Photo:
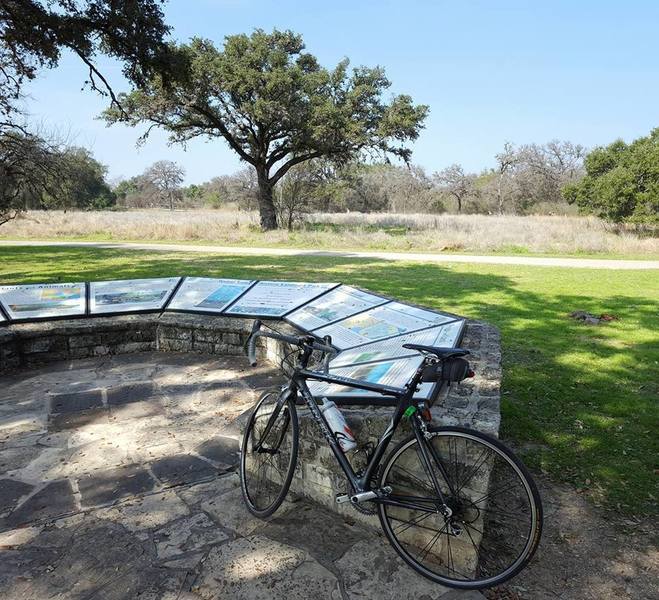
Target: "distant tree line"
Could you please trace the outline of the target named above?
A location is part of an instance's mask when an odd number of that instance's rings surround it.
[[[26,210],[43,209],[106,209],[114,205],[116,196],[106,181],[106,167],[100,163],[84,148],[68,146],[45,136],[6,130],[0,136],[0,225]]]
[[[565,185],[578,181],[583,174],[584,147],[566,142],[553,141],[544,145],[533,144],[516,147],[508,143],[496,157],[497,167],[477,173],[468,173],[457,163],[431,175],[419,166],[353,162],[338,165],[327,159],[314,159],[294,166],[283,176],[272,195],[278,223],[283,227],[293,228],[308,212],[359,212],[438,213],[444,212],[504,214],[563,213],[570,210],[561,190]],[[246,167],[231,175],[219,176],[205,183],[175,189],[176,207],[204,206],[218,208],[233,206],[246,210],[257,210],[259,203],[258,175],[252,167]],[[127,207],[166,206],[157,185],[152,182],[152,167],[140,176],[120,184],[116,189],[120,204]]]
[[[134,85],[138,85],[157,71],[162,72],[167,61],[166,42],[169,27],[164,23],[161,0],[0,0],[0,225],[29,208],[104,208],[114,203],[114,196],[105,180],[105,169],[85,149],[70,147],[37,130],[24,113],[24,86],[42,70],[57,67],[63,53],[68,51],[78,58],[88,71],[85,85],[109,98],[111,106],[116,106],[116,96],[109,81],[97,66],[97,55],[111,56],[121,62],[124,77]]]
[[[291,230],[313,212],[357,212],[499,214],[563,214],[579,211],[584,214],[594,214],[612,222],[657,224],[659,214],[659,133],[659,129],[629,145],[621,141],[586,152],[582,146],[560,141],[517,146],[507,143],[495,157],[495,167],[472,174],[456,163],[431,175],[417,165],[395,165],[383,162],[336,164],[326,159],[313,159],[294,166],[283,176],[272,195],[278,224]],[[219,176],[200,184],[183,185],[186,171],[173,161],[161,160],[148,167],[142,174],[110,184],[106,180],[107,169],[85,149],[18,132],[6,132],[0,136],[0,181],[6,182],[0,189],[0,225],[26,209],[76,209],[80,210],[149,208],[187,209],[200,207],[257,211],[259,206],[258,176],[252,167],[247,166],[232,174]]]

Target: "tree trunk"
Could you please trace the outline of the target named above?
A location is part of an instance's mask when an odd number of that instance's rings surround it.
[[[502,191],[503,175],[504,174],[500,174],[498,182],[497,197],[498,195],[498,207],[499,215],[503,215],[504,209],[503,211],[504,200]]]
[[[268,177],[267,173],[257,170],[257,176],[259,191],[258,197],[261,227],[263,231],[277,229],[277,221],[275,208],[273,200],[273,186]]]

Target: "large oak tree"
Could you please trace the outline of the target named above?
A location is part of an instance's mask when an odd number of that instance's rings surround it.
[[[121,121],[134,125],[148,123],[147,136],[152,127],[161,127],[168,131],[172,142],[184,143],[196,137],[223,138],[238,155],[255,169],[258,181],[260,218],[262,229],[272,229],[278,226],[273,197],[273,187],[294,165],[319,157],[327,157],[340,163],[367,152],[382,155],[395,155],[407,161],[412,153],[404,144],[417,138],[428,111],[426,106],[414,104],[408,95],[393,96],[387,101],[382,97],[390,85],[382,68],[359,67],[351,70],[346,59],[331,70],[322,67],[314,56],[306,52],[302,37],[290,31],[274,30],[271,34],[256,29],[251,35],[226,36],[223,49],[217,49],[209,40],[199,39],[171,48],[172,63],[165,82],[162,73],[153,75],[129,93],[120,95],[119,100],[123,110],[111,107],[104,114],[109,123]]]

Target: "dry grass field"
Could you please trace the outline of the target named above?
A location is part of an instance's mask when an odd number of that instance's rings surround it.
[[[396,214],[310,214],[303,225],[291,232],[283,230],[265,233],[258,231],[258,213],[244,211],[198,210],[172,211],[151,209],[120,212],[86,212],[34,211],[0,227],[0,239],[31,240],[64,239],[116,241],[205,242],[223,245],[267,246],[342,249],[375,249],[379,250],[516,254],[529,253],[568,255],[599,255],[641,257],[656,257],[659,253],[659,237],[615,228],[596,218],[567,216],[519,216]]]

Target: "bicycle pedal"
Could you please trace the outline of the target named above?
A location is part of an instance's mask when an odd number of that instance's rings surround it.
[[[335,498],[335,502],[339,504],[345,503],[350,501],[350,496],[347,494],[337,494]]]

